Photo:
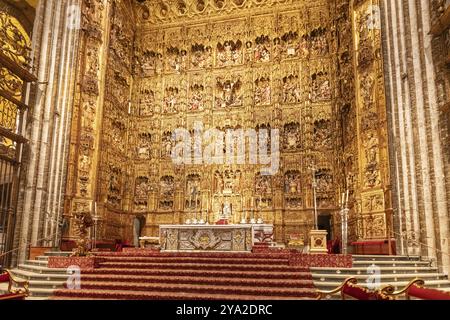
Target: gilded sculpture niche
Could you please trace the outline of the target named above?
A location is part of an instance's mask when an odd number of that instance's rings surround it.
[[[241,75],[237,73],[236,74],[224,75],[226,76],[218,75],[216,77],[215,104],[215,109],[221,109],[233,107],[238,107],[242,106],[243,102],[243,95]]]

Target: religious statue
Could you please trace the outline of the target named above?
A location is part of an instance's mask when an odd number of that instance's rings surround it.
[[[269,62],[270,60],[270,50],[269,52],[270,41],[268,36],[261,36],[256,38],[255,42],[256,46],[254,50],[254,61],[257,62]]]
[[[176,113],[177,111],[178,95],[179,91],[178,88],[171,87],[167,87],[165,91],[165,95],[163,107],[163,113]]]
[[[314,124],[314,144],[316,148],[316,149],[325,148],[323,149],[328,149],[332,147],[332,136],[330,120],[317,120]]]
[[[326,36],[327,36],[327,31],[324,27],[319,27],[311,32],[311,49],[313,54],[316,55],[324,55],[328,54],[328,44]]]
[[[214,175],[214,182],[215,180],[214,187],[214,191],[217,193],[222,193],[223,191],[224,186],[222,174],[220,172],[216,171]]]
[[[300,193],[301,189],[300,180],[300,174],[298,171],[294,170],[295,171],[288,171],[285,175],[285,192],[291,194],[295,194]]]
[[[160,192],[163,197],[172,197],[174,194],[174,177],[170,176],[165,176],[161,178],[160,183]]]
[[[88,235],[88,228],[93,227],[93,222],[90,212],[74,212],[74,222],[76,241],[77,246],[74,250],[71,256],[86,256],[90,254],[88,247],[89,242]]]
[[[289,123],[284,126],[284,141],[283,146],[284,150],[288,151],[295,150],[301,147],[300,142],[300,138],[301,134],[300,129],[300,125],[297,123]]]
[[[216,87],[217,92],[216,99],[216,108],[222,108],[240,106],[242,105],[242,95],[240,91],[241,87],[241,82],[240,77],[235,77],[229,80],[225,80],[220,77],[217,78]]]
[[[162,138],[162,147],[163,145],[162,156],[165,157],[171,157],[172,153],[172,149],[174,145],[173,137],[171,132],[165,132]]]
[[[271,101],[271,91],[270,80],[269,78],[261,77],[255,81],[255,92],[254,97],[255,105],[269,105]]]
[[[282,87],[283,93],[283,103],[297,103],[301,102],[301,92],[298,83],[298,76],[290,75],[285,77],[284,77],[282,81],[283,83],[283,89]]]
[[[241,64],[242,62],[242,42],[239,40],[235,41],[229,40],[231,41],[226,41],[222,44],[223,43],[218,43],[217,48],[217,65],[218,67],[234,65]]]
[[[164,67],[164,65],[163,58],[161,53],[157,53],[156,58],[155,68],[156,74],[160,75],[161,74]]]
[[[190,95],[191,95],[188,107],[189,112],[190,111],[203,111],[204,109],[204,98],[203,94],[204,90],[204,86],[202,85],[195,84],[190,87]]]
[[[283,42],[283,55],[287,58],[292,58],[297,56],[299,48],[297,43],[298,33],[296,32],[289,31],[289,32],[284,34],[281,38]]]
[[[376,163],[377,161],[378,147],[378,139],[374,133],[373,132],[369,132],[366,139],[364,143],[366,158],[367,163]]]
[[[188,66],[188,60],[187,51],[183,49],[184,50],[181,50],[180,64],[178,70],[179,72],[187,70]]]
[[[252,62],[253,56],[253,52],[252,43],[251,41],[247,41],[245,45],[244,62],[244,63],[249,64]]]
[[[300,52],[300,56],[303,58],[305,58],[309,57],[310,49],[310,40],[308,34],[304,34],[301,38],[299,48]]]
[[[139,115],[142,116],[150,116],[153,114],[153,110],[155,101],[155,95],[153,91],[153,90],[146,89],[142,89],[140,92],[139,97]]]
[[[194,44],[191,48],[191,68],[193,69],[197,69],[210,68],[212,65],[212,50],[211,46],[209,46],[205,47],[204,45]]]
[[[138,140],[137,155],[138,159],[149,159],[151,155],[151,148],[150,150],[151,142],[151,134],[149,133],[142,133],[138,135]]]
[[[281,54],[283,49],[281,43],[281,41],[279,37],[275,37],[277,38],[274,38],[272,48],[272,54],[273,60],[279,61],[281,57]]]
[[[185,62],[186,58],[186,51],[184,50],[180,50],[179,48],[170,46],[167,50],[167,71],[170,71],[181,72],[182,66]]]
[[[269,194],[272,192],[270,180],[272,178],[269,176],[258,174],[255,179],[255,188],[256,194]]]
[[[139,66],[138,66],[140,71],[139,74],[144,77],[148,77],[154,75],[156,71],[157,57],[157,53],[153,51],[148,50],[144,51],[144,52],[139,60]]]
[[[230,202],[225,202],[223,205],[222,213],[222,217],[221,218],[228,220],[232,217],[232,204],[228,203]]]
[[[139,199],[146,199],[148,195],[149,187],[149,182],[147,177],[138,177],[136,180],[135,193],[135,197]]]
[[[327,101],[331,99],[331,88],[330,81],[328,77],[328,73],[321,71],[317,73],[312,75],[311,80],[312,78],[312,85],[311,100],[314,102],[318,102]]]

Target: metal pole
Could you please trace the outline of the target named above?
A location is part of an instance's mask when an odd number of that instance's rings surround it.
[[[347,254],[347,250],[348,234],[348,215],[349,209],[346,207],[347,208],[343,209],[342,226],[343,231],[342,238],[342,254]]]
[[[316,183],[316,179],[315,174],[316,170],[315,167],[313,167],[311,168],[313,176],[312,182],[313,192],[314,210],[314,222],[315,230],[318,230],[318,219],[317,208],[316,189],[317,184]]]

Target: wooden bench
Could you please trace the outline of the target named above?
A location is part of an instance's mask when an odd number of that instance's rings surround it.
[[[371,290],[365,287],[358,286],[356,278],[350,277],[345,280],[340,286],[335,289],[328,291],[318,291],[318,295],[317,299],[320,300],[324,299],[336,293],[340,293],[342,300],[347,300],[347,296],[357,300],[394,300],[394,298],[390,296],[385,293],[384,288],[377,290]]]
[[[14,277],[9,270],[4,270],[4,272],[0,274],[0,283],[8,283],[8,290],[6,294],[0,294],[0,300],[23,300],[29,296],[29,281],[21,281]],[[13,288],[19,286],[22,288]]]
[[[436,289],[424,287],[425,281],[419,278],[415,278],[406,285],[406,287],[396,292],[394,287],[390,286],[383,288],[384,294],[385,294],[394,298],[404,294],[407,300],[411,300],[411,297],[418,299],[425,300],[450,300],[450,292],[447,292]]]

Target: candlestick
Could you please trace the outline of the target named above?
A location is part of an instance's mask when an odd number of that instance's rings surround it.
[[[346,201],[345,205],[348,206],[349,195],[349,191],[347,188],[346,195]]]

